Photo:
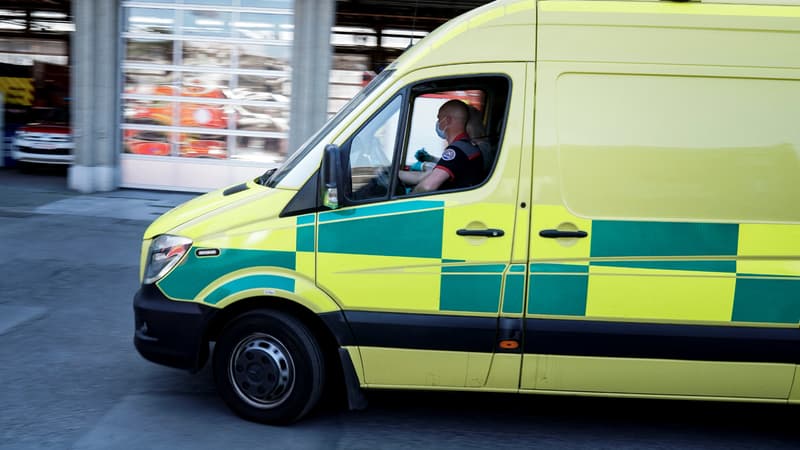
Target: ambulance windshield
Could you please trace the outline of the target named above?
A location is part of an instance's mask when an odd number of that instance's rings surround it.
[[[389,69],[384,70],[365,87],[362,89],[341,109],[316,133],[310,138],[296,151],[276,170],[272,170],[268,171],[259,179],[259,183],[273,188],[277,186],[284,177],[306,157],[308,153],[320,143],[329,133],[334,128],[373,92],[389,78],[395,70]]]

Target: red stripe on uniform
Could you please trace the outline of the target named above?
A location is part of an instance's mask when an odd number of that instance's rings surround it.
[[[439,169],[444,171],[448,173],[449,175],[450,180],[456,179],[452,171],[445,167],[440,165],[436,165],[435,169]]]

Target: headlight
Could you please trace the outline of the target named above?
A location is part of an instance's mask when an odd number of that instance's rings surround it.
[[[154,283],[160,279],[176,265],[183,257],[191,246],[193,242],[189,239],[184,237],[171,235],[161,235],[155,239],[151,243],[145,267],[143,283],[148,284]]]

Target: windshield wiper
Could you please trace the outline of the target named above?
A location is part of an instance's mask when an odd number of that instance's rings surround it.
[[[270,177],[274,174],[277,169],[278,168],[273,168],[269,169],[256,180],[256,183],[262,185],[266,185]]]

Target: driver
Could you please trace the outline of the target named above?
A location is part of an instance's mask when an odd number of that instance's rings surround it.
[[[466,126],[469,116],[468,106],[460,100],[450,100],[443,104],[438,111],[436,126],[437,135],[446,140],[448,144],[437,164],[432,170],[424,172],[400,171],[397,175],[403,183],[414,186],[413,193],[463,188],[475,185],[481,182],[483,178],[483,164],[482,155],[478,147],[473,144],[466,132]]]

